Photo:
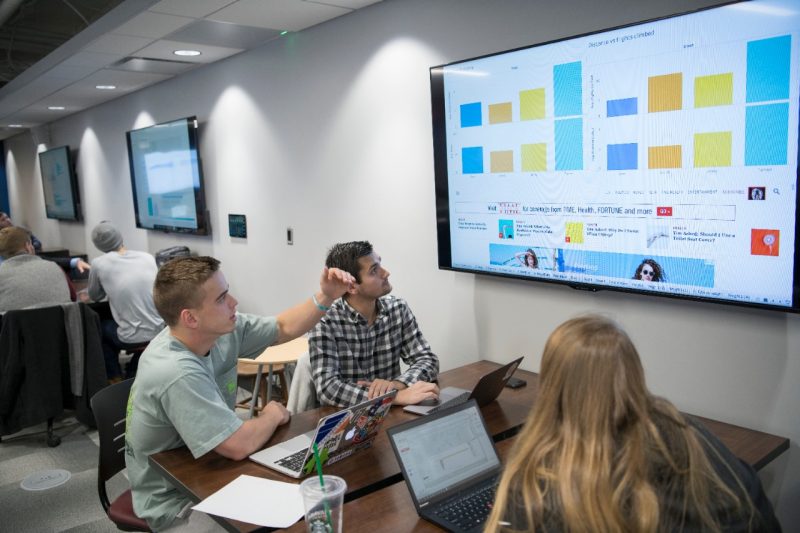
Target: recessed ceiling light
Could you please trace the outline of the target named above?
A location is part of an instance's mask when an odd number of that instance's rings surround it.
[[[23,125],[19,124],[9,124],[8,127],[11,128],[20,128],[24,127]]]
[[[114,85],[96,85],[96,89],[101,90],[115,90],[117,87]]]
[[[48,109],[51,110],[63,110],[66,108],[63,106],[48,106]]]
[[[281,32],[280,31],[280,36],[284,36],[285,35],[289,33],[287,32],[289,31],[285,30]]]
[[[201,55],[201,52],[197,50],[176,50],[172,53],[175,55],[182,56],[197,56]]]

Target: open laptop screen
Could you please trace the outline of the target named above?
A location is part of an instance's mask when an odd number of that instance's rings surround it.
[[[499,468],[500,462],[475,401],[472,400],[455,408],[446,410],[413,422],[388,429],[390,437],[416,500],[420,504],[434,497],[457,488],[461,483],[474,479]]]

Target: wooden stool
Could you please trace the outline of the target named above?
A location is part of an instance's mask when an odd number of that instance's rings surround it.
[[[246,380],[254,386],[256,377],[258,372],[258,365],[248,364],[240,362],[237,365],[237,373],[239,380]],[[288,401],[288,387],[286,377],[284,364],[277,364],[273,366],[273,374],[277,376],[279,380],[281,389],[281,403],[286,405]],[[259,387],[258,396],[260,397],[255,410],[260,412],[267,403],[267,384],[268,378],[263,375]],[[236,407],[249,409],[252,396],[238,403]],[[254,396],[257,391],[253,391]]]
[[[255,376],[254,392],[248,402],[237,403],[237,407],[249,407],[251,417],[271,400],[272,376],[277,372],[280,380],[284,405],[288,400],[288,385],[285,374],[285,364],[296,362],[299,356],[308,351],[308,340],[304,337],[300,337],[291,341],[265,349],[256,359],[240,358],[237,364],[237,372],[239,376],[247,378]],[[268,373],[265,380],[263,374],[263,368],[266,364],[268,368]]]

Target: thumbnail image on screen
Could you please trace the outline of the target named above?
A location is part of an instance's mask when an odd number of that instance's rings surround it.
[[[800,312],[797,251],[798,114],[800,15],[796,1],[757,0],[729,5],[431,68],[439,258],[440,268],[561,283],[588,289],[607,288]]]
[[[128,132],[127,137],[137,226],[148,229],[203,234],[207,233],[203,184],[197,145],[197,122],[194,116]]]

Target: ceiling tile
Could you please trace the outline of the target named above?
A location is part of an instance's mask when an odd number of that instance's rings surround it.
[[[208,17],[213,20],[280,30],[298,31],[351,12],[349,9],[307,2],[300,0],[241,0]]]
[[[50,105],[59,105],[67,107],[66,111],[74,111],[76,107],[83,109],[118,97],[126,93],[134,91],[167,79],[172,76],[150,73],[144,73],[104,69],[41,100],[38,104],[45,108]],[[112,91],[98,90],[94,86],[101,85],[116,85],[117,89]]]
[[[39,124],[51,122],[69,114],[65,111],[52,111],[41,105],[35,104],[24,109],[14,114],[8,116],[3,119],[3,124],[21,124],[27,126],[34,126]],[[21,132],[18,129],[16,133]]]
[[[116,54],[123,56],[127,56],[151,43],[154,39],[108,33],[97,39],[85,47],[83,51]]]
[[[91,66],[99,68],[109,65],[119,60],[124,56],[120,54],[114,54],[83,51],[68,58],[60,64],[70,66]]]
[[[216,11],[230,4],[234,3],[235,0],[164,0],[149,8],[149,11],[199,18],[203,18]]]
[[[114,34],[159,39],[195,21],[197,19],[166,14],[156,13],[145,11],[118,27],[113,32]]]
[[[65,65],[63,63],[47,71],[46,75],[61,78],[67,79],[71,81],[75,81],[83,78],[100,68],[96,66],[82,65]]]
[[[0,112],[5,113],[15,112],[34,103],[38,100],[51,94],[71,84],[75,81],[56,77],[40,76],[35,83],[31,84],[4,97],[0,103]]]
[[[206,44],[231,48],[246,49],[252,48],[276,37],[281,33],[277,30],[209,20],[200,20],[169,35],[169,40],[191,43]]]
[[[180,49],[195,49],[201,51],[201,55],[192,57],[180,57],[180,61],[195,63],[210,63],[236,54],[243,51],[243,49],[232,48],[204,45],[167,40],[160,40],[138,51],[135,55],[139,57],[169,60],[174,60],[179,57],[173,54],[174,51]]]
[[[170,75],[153,73],[139,72],[123,71],[111,69],[103,69],[72,85],[64,90],[75,88],[90,88],[97,92],[106,93],[110,93],[133,90],[162,81],[171,77]],[[95,85],[117,85],[117,91],[96,91]]]

